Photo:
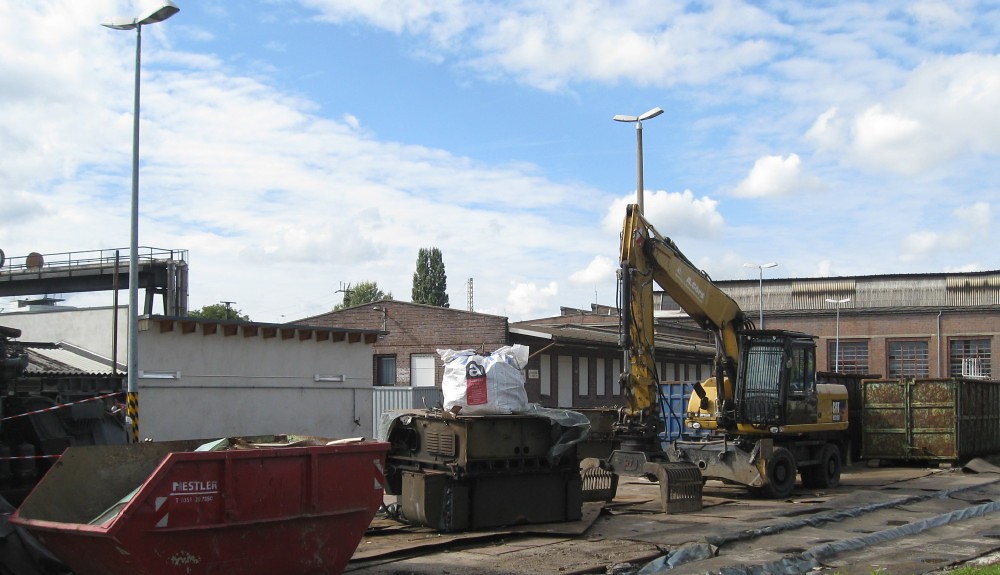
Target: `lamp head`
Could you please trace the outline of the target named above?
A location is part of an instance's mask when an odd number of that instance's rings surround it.
[[[132,30],[144,25],[161,22],[169,18],[181,10],[170,0],[163,0],[161,4],[148,13],[140,17],[117,17],[109,21],[102,23],[102,26],[118,30]]]
[[[638,117],[638,121],[644,121],[655,117],[665,112],[664,110],[658,107],[656,107],[648,111]]]

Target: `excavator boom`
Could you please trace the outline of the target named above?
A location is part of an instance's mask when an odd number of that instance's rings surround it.
[[[735,382],[735,371],[739,358],[738,330],[753,327],[736,302],[714,284],[705,272],[698,269],[677,247],[671,240],[660,235],[643,216],[635,204],[627,206],[621,241],[621,260],[623,344],[629,369],[626,388],[633,390],[628,396],[631,410],[647,409],[656,402],[655,352],[653,337],[653,286],[654,282],[703,328],[715,333],[718,348],[716,362],[717,388],[723,391],[719,398],[723,403],[732,399],[732,386],[718,384],[725,378]]]

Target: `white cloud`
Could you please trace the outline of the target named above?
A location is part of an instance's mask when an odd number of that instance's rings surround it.
[[[934,58],[914,69],[899,88],[852,115],[846,115],[832,107],[816,119],[806,137],[822,149],[840,154],[848,161],[871,170],[909,175],[925,172],[967,156],[995,156],[1000,154],[1000,55],[963,54]]]
[[[919,262],[930,258],[935,254],[942,253],[952,258],[961,258],[970,247],[982,243],[990,244],[992,220],[992,208],[987,202],[977,202],[957,207],[952,213],[953,220],[945,230],[924,229],[906,235],[901,242],[900,257],[903,262]]]
[[[835,149],[843,146],[845,141],[845,135],[841,127],[843,123],[838,121],[838,111],[837,107],[831,107],[820,115],[816,119],[811,127],[805,135],[806,139],[812,141],[821,149]]]
[[[520,318],[537,317],[553,308],[555,299],[559,292],[557,283],[553,281],[546,285],[540,286],[532,282],[516,283],[510,288],[506,300],[506,315]]]
[[[834,275],[832,271],[834,266],[830,260],[821,260],[818,264],[816,274],[819,277],[830,277]]]
[[[660,3],[653,9],[643,0],[632,0],[612,4],[564,0],[541,3],[500,3],[488,1],[416,2],[305,0],[301,3],[316,10],[321,20],[339,23],[362,22],[399,34],[407,34],[430,42],[420,50],[454,58],[488,76],[507,75],[529,85],[546,89],[559,89],[574,81],[630,82],[665,86],[681,82],[703,83],[759,65],[774,56],[778,48],[767,37],[787,33],[787,27],[771,14],[744,2],[711,3],[698,10],[685,10],[682,4]]]
[[[644,197],[644,216],[662,235],[677,236],[710,237],[719,233],[723,228],[725,223],[723,217],[717,210],[718,202],[706,196],[697,199],[689,189],[682,192],[669,192],[661,190],[646,193]],[[606,230],[620,232],[626,211],[626,204],[635,203],[635,196],[627,196],[615,200],[609,208],[603,220],[603,225]]]
[[[933,0],[925,0],[912,3],[905,8],[906,12],[919,22],[921,26],[932,28],[944,28],[948,29],[966,26],[968,22],[966,15],[957,7],[969,3],[952,0],[948,2]]]
[[[972,204],[958,207],[954,212],[956,219],[963,221],[977,233],[987,233],[993,220],[991,204],[981,201]]]
[[[569,280],[576,284],[588,286],[607,283],[610,280],[614,279],[618,266],[615,261],[608,257],[599,255],[594,257],[585,268],[577,271],[570,275]]]
[[[783,196],[814,189],[820,185],[817,179],[806,176],[802,173],[800,157],[793,153],[786,157],[776,156],[767,156],[757,159],[754,165],[747,177],[737,185],[732,194],[739,197],[757,198]]]

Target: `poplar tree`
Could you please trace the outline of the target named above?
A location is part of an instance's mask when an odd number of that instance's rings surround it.
[[[416,270],[413,276],[412,297],[412,302],[442,307],[449,308],[449,298],[447,292],[447,280],[441,252],[438,248],[420,248],[416,264]]]

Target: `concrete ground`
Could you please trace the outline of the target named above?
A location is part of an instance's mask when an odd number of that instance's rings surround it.
[[[1000,550],[1000,523],[996,511],[1000,509],[1000,469],[980,460],[964,468],[879,467],[857,464],[845,468],[840,487],[821,492],[798,487],[789,499],[780,501],[755,499],[742,488],[710,481],[704,486],[702,511],[665,515],[660,509],[659,486],[643,479],[623,480],[613,502],[586,504],[581,521],[451,534],[377,518],[345,571],[356,575],[393,575],[444,574],[485,575],[555,573],[564,575],[598,573],[621,575],[639,572],[646,574],[838,573],[848,575],[933,573],[981,557],[987,557]]]

